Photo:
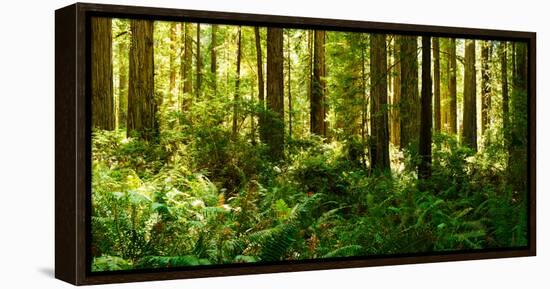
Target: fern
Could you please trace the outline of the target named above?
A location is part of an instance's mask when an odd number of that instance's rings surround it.
[[[209,265],[210,263],[209,259],[200,258],[196,256],[192,255],[186,255],[184,256],[151,256],[145,257],[140,260],[136,266],[138,268],[160,268],[179,267],[190,266]]]
[[[323,258],[341,257],[345,257],[358,256],[362,255],[366,252],[365,251],[363,247],[359,245],[349,245],[334,250],[324,255]]]
[[[263,261],[280,261],[286,256],[289,250],[297,239],[298,238],[297,233],[302,229],[309,227],[313,222],[312,213],[323,196],[321,194],[317,194],[310,197],[306,198],[303,203],[294,206],[286,222],[278,225],[272,228],[253,233],[249,236],[249,240],[254,244],[260,247],[260,251],[259,258]]]

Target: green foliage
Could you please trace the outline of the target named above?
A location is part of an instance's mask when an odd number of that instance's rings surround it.
[[[527,105],[525,92],[514,89],[510,96],[510,127],[504,128],[501,99],[493,96],[492,125],[485,131],[478,152],[463,146],[456,135],[434,132],[432,147],[432,175],[428,180],[417,180],[418,146],[414,141],[403,149],[391,144],[391,171],[380,173],[369,170],[370,76],[368,70],[370,59],[367,36],[350,32],[330,32],[326,34],[325,56],[329,131],[326,138],[310,134],[310,101],[308,97],[311,59],[307,40],[310,35],[306,30],[285,29],[285,93],[283,123],[279,120],[276,126],[285,125],[284,157],[275,161],[260,133],[261,115],[273,117],[275,112],[265,110],[258,102],[255,37],[251,27],[242,27],[242,54],[239,92],[236,89],[236,63],[234,57],[237,46],[234,26],[220,25],[217,36],[217,75],[210,71],[210,25],[201,25],[202,90],[192,94],[180,92],[180,55],[169,48],[171,25],[167,22],[155,22],[155,95],[158,101],[159,136],[149,143],[126,133],[124,126],[124,88],[117,92],[119,127],[114,131],[93,130],[92,135],[92,271],[108,271],[296,260],[502,248],[527,245],[526,151]],[[117,19],[114,23],[114,44],[130,45],[129,22]],[[129,51],[115,50],[115,79],[129,63],[119,59]],[[265,59],[266,29],[260,30],[262,51]],[[232,131],[233,111],[237,111],[237,133]],[[292,93],[292,109],[287,108],[289,87]],[[170,72],[178,71],[174,84],[170,79]],[[463,71],[459,70],[457,83],[462,83]],[[398,109],[399,104],[389,104],[387,110]],[[196,25],[191,25],[190,33],[196,36]],[[459,89],[458,102],[462,102],[463,89]],[[396,61],[391,55],[387,63],[394,65]],[[292,117],[292,133],[287,121]]]
[[[92,271],[113,271],[128,270],[133,268],[132,264],[126,260],[119,257],[109,256],[102,256],[100,257],[94,257],[92,264]]]

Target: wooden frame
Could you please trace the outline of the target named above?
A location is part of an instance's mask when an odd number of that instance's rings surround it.
[[[323,19],[171,9],[89,4],[77,3],[55,11],[55,126],[56,130],[55,219],[55,277],[75,285],[202,277],[343,268],[481,259],[528,256],[536,256],[536,64],[536,33],[463,28]],[[529,155],[528,160],[529,174],[529,244],[526,248],[412,255],[373,256],[366,258],[347,258],[324,260],[285,262],[265,264],[243,264],[227,266],[214,266],[207,268],[191,268],[180,270],[140,271],[129,273],[111,273],[91,274],[87,264],[87,231],[90,224],[87,217],[90,210],[89,154],[90,144],[88,125],[90,113],[90,104],[86,86],[88,74],[87,50],[89,33],[87,22],[91,15],[104,15],[165,20],[190,20],[229,24],[248,24],[349,31],[382,32],[406,34],[501,40],[519,40],[528,42],[529,112]]]

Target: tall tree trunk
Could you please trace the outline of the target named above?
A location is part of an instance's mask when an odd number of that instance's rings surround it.
[[[406,148],[409,144],[418,142],[420,119],[420,103],[418,87],[418,58],[417,54],[418,46],[416,36],[400,36],[401,81],[400,106],[400,144],[401,148]]]
[[[450,115],[449,120],[450,133],[457,134],[457,72],[457,68],[456,45],[456,39],[452,38],[449,41],[448,53],[449,61],[449,72],[450,70],[448,86],[449,108]]]
[[[200,49],[201,48],[200,39],[200,33],[201,29],[200,27],[200,23],[197,23],[196,30],[197,28],[196,35],[196,84],[195,95],[196,93],[196,98],[199,99],[201,91],[202,77],[202,61]]]
[[[316,30],[314,31],[313,54],[314,52],[313,61],[313,65],[312,86],[310,106],[310,115],[311,133],[326,137],[326,121],[325,86],[325,31]]]
[[[431,166],[432,158],[431,154],[432,132],[432,85],[430,69],[431,67],[431,53],[430,36],[422,36],[422,77],[421,100],[421,117],[419,143],[419,150],[420,162],[418,168],[418,175],[419,179],[428,179],[431,175]],[[437,47],[435,51],[439,52],[439,47]]]
[[[156,117],[157,108],[154,93],[154,58],[153,35],[153,21],[132,19],[131,21],[132,43],[130,50],[129,73],[128,108],[127,127],[128,136],[136,132],[141,139],[151,141],[156,137],[158,129],[158,125]]]
[[[192,65],[192,58],[193,54],[192,50],[191,23],[183,23],[182,36],[182,40],[184,47],[184,52],[181,59],[181,75],[183,84],[182,87],[182,105],[181,109],[183,112],[188,110],[190,108],[192,101],[193,84]]]
[[[289,125],[289,139],[293,138],[292,137],[292,105],[291,84],[291,50],[290,39],[291,37],[290,30],[288,30],[287,39],[287,78],[288,100],[288,112],[289,118],[288,123],[289,121],[288,127]]]
[[[232,136],[236,140],[238,131],[237,132],[238,126],[238,109],[240,82],[241,58],[241,38],[242,34],[241,30],[241,26],[238,27],[237,36],[236,66],[235,83],[235,89],[233,103],[233,111],[232,132]]]
[[[115,108],[113,88],[112,41],[112,19],[104,17],[93,17],[91,25],[92,34],[91,51],[92,49],[91,74],[92,98],[92,126],[97,129],[112,130],[115,128]]]
[[[505,148],[510,152],[510,146],[511,142],[510,137],[510,126],[509,122],[510,118],[509,113],[509,101],[508,78],[508,70],[507,47],[507,41],[502,41],[499,46],[500,50],[501,79],[502,101],[502,122],[503,128],[502,128],[504,144]]]
[[[210,70],[212,78],[212,87],[213,95],[217,95],[217,55],[216,53],[217,41],[216,37],[217,33],[217,29],[218,25],[214,24],[212,24],[211,29],[211,37],[210,58]]]
[[[401,63],[400,59],[399,36],[394,36],[394,41],[393,58],[394,62],[393,67],[393,92],[392,96],[391,121],[390,130],[391,138],[390,136],[391,141],[394,145],[399,146],[400,144],[400,111],[399,104],[400,106],[401,80]]]
[[[307,94],[308,98],[308,102],[311,102],[312,97],[313,83],[312,79],[313,69],[313,57],[314,59],[313,52],[313,37],[314,31],[310,30],[309,29],[307,33],[308,45],[308,80],[307,78],[308,83]]]
[[[370,86],[371,103],[371,141],[370,146],[371,168],[375,171],[390,171],[389,146],[388,111],[387,108],[387,72],[386,35],[382,34],[371,34],[370,57],[371,87]]]
[[[434,109],[433,107],[434,115],[434,129],[437,133],[441,131],[441,100],[440,77],[440,43],[439,38],[435,37],[433,39],[434,68],[434,85],[433,83],[434,89]],[[424,72],[424,66],[423,69]]]
[[[265,101],[264,88],[263,63],[262,56],[261,37],[259,27],[255,26],[254,29],[255,34],[256,54],[257,72],[258,90],[258,94],[259,106],[260,110],[258,116],[258,122],[260,139],[262,142],[266,142],[265,115]]]
[[[463,116],[462,143],[477,151],[477,117],[476,94],[476,79],[475,56],[475,41],[469,39],[465,41],[464,87]]]
[[[119,126],[122,125],[126,126],[127,108],[127,95],[128,91],[127,87],[128,85],[128,65],[127,61],[128,51],[128,46],[126,40],[120,40],[118,43],[118,54],[119,74],[118,97],[119,101],[118,106]]]
[[[176,22],[172,22],[170,28],[170,39],[169,72],[169,90],[171,94],[175,94],[176,78],[176,66],[175,62],[176,56]]]
[[[510,129],[511,136],[509,160],[510,167],[509,168],[510,183],[512,184],[516,198],[521,198],[522,194],[527,191],[528,187],[527,167],[528,155],[527,149],[528,145],[528,75],[528,50],[527,43],[523,42],[516,42],[513,46],[515,52],[514,57],[513,84],[513,88],[510,101]]]
[[[481,101],[481,114],[482,118],[481,129],[482,135],[484,135],[490,123],[490,115],[489,115],[491,108],[491,94],[490,73],[490,69],[489,65],[490,57],[489,49],[490,41],[483,41],[481,49],[481,72],[482,76],[481,81],[481,88],[482,92]],[[488,135],[484,139],[488,140]],[[485,141],[486,145],[488,143]]]
[[[366,80],[366,73],[365,69],[366,61],[366,45],[365,41],[366,35],[361,35],[361,88],[362,92],[361,97],[361,140],[362,147],[366,147],[367,113],[367,105]],[[365,157],[363,152],[362,154],[363,160],[363,165],[366,165],[367,161]]]
[[[283,32],[282,28],[277,28],[267,27],[267,106],[269,110],[266,116],[266,126],[267,130],[266,134],[270,155],[275,160],[280,160],[284,155],[284,97],[283,64]]]

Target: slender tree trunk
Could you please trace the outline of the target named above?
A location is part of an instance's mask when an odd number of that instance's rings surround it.
[[[308,30],[307,34],[308,40],[308,86],[307,90],[308,102],[311,102],[312,97],[313,83],[312,79],[313,71],[313,57],[314,59],[313,52],[313,36],[314,32],[312,30]]]
[[[170,28],[170,39],[169,72],[169,89],[171,94],[175,94],[176,80],[176,22],[172,22]]]
[[[526,192],[528,188],[527,164],[528,158],[528,107],[528,50],[527,43],[523,42],[516,42],[512,44],[515,51],[514,57],[513,84],[513,88],[510,100],[510,139],[509,180],[512,185],[516,198],[523,196],[522,192]]]
[[[464,90],[464,98],[462,139],[462,143],[477,151],[477,119],[476,96],[476,80],[475,57],[475,40],[466,40],[465,47]]]
[[[283,32],[282,28],[275,28],[267,27],[267,106],[269,110],[266,117],[266,124],[267,130],[266,139],[269,149],[271,157],[275,160],[283,159],[284,153],[284,97],[283,64]]]
[[[200,38],[200,33],[201,29],[200,27],[200,23],[197,23],[196,30],[197,28],[196,35],[196,84],[195,95],[196,93],[196,98],[199,99],[201,91],[202,79],[202,61],[200,47],[201,49]]]
[[[448,53],[449,61],[449,72],[450,70],[448,86],[449,108],[450,115],[449,120],[450,133],[457,134],[457,79],[457,69],[456,46],[456,41],[453,37],[449,41]]]
[[[420,103],[418,87],[418,60],[417,55],[418,45],[416,36],[400,36],[401,81],[400,106],[400,125],[401,129],[400,142],[401,148],[405,148],[412,143],[417,143],[419,134],[420,116]]]
[[[213,95],[217,95],[217,55],[216,53],[217,41],[216,37],[217,33],[217,29],[218,25],[214,24],[212,24],[211,31],[211,37],[210,58],[210,70],[212,77],[212,87]]]
[[[365,72],[366,58],[366,45],[364,39],[365,35],[361,35],[362,39],[361,40],[361,87],[362,91],[361,106],[361,143],[364,148],[366,144],[367,109],[367,104],[366,81],[366,70]],[[366,159],[363,160],[363,165],[366,165]],[[364,157],[364,154],[361,155]]]
[[[158,130],[158,125],[156,117],[157,107],[154,92],[154,72],[153,21],[132,19],[131,21],[132,43],[130,50],[129,73],[128,107],[127,128],[128,136],[136,132],[141,139],[150,141],[155,139]]]
[[[104,130],[111,130],[115,129],[115,107],[113,89],[112,40],[112,19],[103,17],[93,17],[91,25],[92,34],[91,51],[92,49],[91,74],[92,98],[92,127]]]
[[[447,53],[449,49],[449,38],[440,38],[440,59],[440,63],[442,63],[442,67],[440,67],[440,92],[441,96],[440,103],[441,127],[441,130],[447,133],[451,132],[449,122],[450,118],[449,91],[450,62],[450,58]],[[445,57],[441,60],[441,51]]]
[[[433,83],[434,89],[434,109],[433,107],[434,115],[434,129],[437,133],[441,131],[441,100],[440,77],[440,43],[439,38],[435,37],[433,39],[434,68],[434,85]],[[424,66],[423,69],[424,72]]]
[[[432,132],[432,85],[430,67],[431,69],[431,52],[430,37],[426,36],[422,36],[422,77],[421,100],[421,119],[420,126],[419,149],[420,162],[418,168],[418,179],[428,179],[431,175],[431,166],[432,158],[431,154]],[[435,51],[439,52],[439,47],[437,47]]]
[[[481,129],[482,135],[484,135],[490,123],[491,97],[490,71],[489,63],[490,59],[489,47],[490,43],[489,41],[483,41],[481,49],[481,72],[482,76],[481,81],[482,81],[481,86],[482,93],[481,100],[481,112],[482,120]],[[489,136],[485,136],[484,139],[487,140]],[[485,142],[487,145],[488,143],[486,140]]]
[[[235,86],[235,90],[233,102],[233,113],[232,132],[232,136],[236,140],[238,131],[237,132],[238,124],[238,104],[240,96],[239,94],[240,84],[241,57],[241,37],[242,35],[241,28],[239,25],[237,33],[237,45],[236,58],[237,60],[236,65]]]
[[[391,114],[392,114],[390,130],[391,136],[391,141],[394,145],[399,146],[400,144],[400,109],[401,77],[401,60],[400,62],[399,36],[395,35],[394,38],[394,42],[393,57],[394,61],[393,70],[393,84],[392,105]]]
[[[371,169],[375,171],[390,171],[389,146],[389,134],[388,121],[387,98],[387,70],[386,35],[382,34],[371,34],[370,57],[371,87],[370,86],[371,107],[371,140],[370,147]]]
[[[504,145],[510,153],[510,146],[511,142],[510,138],[509,109],[509,101],[508,78],[508,71],[507,46],[507,42],[504,41],[499,44],[500,52],[501,77],[502,93],[502,123],[503,127],[502,129],[503,135]]]
[[[118,52],[119,74],[118,97],[119,100],[118,105],[119,127],[121,125],[126,126],[127,108],[127,100],[128,88],[127,90],[128,82],[128,65],[127,61],[128,51],[128,46],[125,40],[120,40],[118,44]]]
[[[258,122],[260,139],[262,142],[266,142],[265,117],[265,101],[264,88],[263,63],[262,56],[261,37],[259,27],[254,27],[255,36],[256,52],[257,74],[258,90],[258,94],[259,106],[260,110],[258,114]]]
[[[326,137],[326,121],[325,86],[325,31],[316,30],[314,32],[313,53],[314,51],[313,62],[312,88],[310,106],[311,132],[318,135]]]
[[[292,105],[291,84],[291,53],[290,36],[291,38],[290,30],[288,30],[287,39],[287,78],[288,100],[288,112],[289,118],[288,123],[289,121],[288,127],[289,125],[289,139],[293,138],[292,137]]]
[[[183,28],[182,31],[182,40],[184,47],[184,52],[181,59],[181,73],[183,85],[182,86],[182,105],[181,109],[183,112],[188,110],[190,108],[192,101],[192,88],[193,84],[192,65],[192,58],[193,54],[192,50],[191,23],[182,23]]]

